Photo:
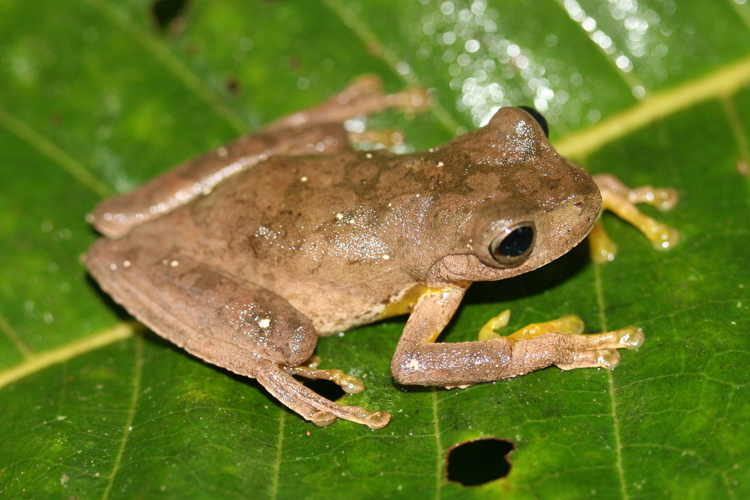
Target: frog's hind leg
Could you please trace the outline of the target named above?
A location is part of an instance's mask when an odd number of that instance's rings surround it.
[[[355,80],[345,89],[318,106],[296,113],[273,122],[262,129],[263,132],[272,131],[304,125],[312,125],[326,123],[342,123],[358,115],[367,115],[383,111],[392,108],[397,108],[409,113],[426,110],[430,104],[429,96],[425,90],[420,88],[409,88],[397,93],[387,94],[383,91],[381,79],[373,75],[363,75]]]
[[[132,192],[108,199],[99,204],[86,218],[99,231],[109,238],[120,238],[136,226],[163,216],[201,196],[207,195],[220,184],[237,175],[252,168],[273,156],[285,155],[289,156],[334,154],[349,148],[349,136],[341,123],[319,123],[300,126],[284,130],[264,130],[243,136],[223,146],[184,163],[164,173]]]
[[[136,226],[164,215],[212,191],[216,186],[274,156],[283,155],[288,156],[334,154],[347,149],[352,139],[342,124],[356,115],[369,114],[395,107],[412,112],[427,108],[429,99],[424,89],[409,89],[393,94],[384,94],[379,78],[371,75],[358,78],[346,89],[320,105],[277,120],[255,132],[241,137],[219,148],[188,161],[157,177],[134,191],[104,201],[86,218],[103,234],[111,238],[120,238]],[[376,142],[398,142],[397,134],[387,133]]]
[[[655,188],[648,186],[630,189],[615,177],[608,174],[601,174],[593,177],[602,195],[602,211],[609,210],[636,227],[650,240],[655,248],[661,250],[669,250],[679,242],[679,231],[642,214],[635,205],[641,203],[649,204],[662,211],[671,210],[676,204],[678,200],[678,193],[672,188]],[[592,259],[600,263],[613,260],[617,251],[617,247],[607,235],[599,219],[596,223],[589,235]]]
[[[200,352],[199,356],[206,361],[216,364],[234,373],[254,378],[274,397],[281,403],[307,420],[321,427],[329,425],[339,418],[366,425],[372,429],[379,429],[388,424],[391,417],[390,413],[382,411],[369,411],[359,406],[344,406],[329,400],[312,391],[290,375],[294,369],[251,354],[237,345],[220,342],[210,338],[201,338],[192,344],[188,350]]]
[[[340,405],[319,395],[292,377],[286,367],[281,367],[272,363],[265,362],[266,366],[254,376],[258,382],[285,405],[316,425],[321,426],[327,426],[338,418],[348,420],[365,425],[372,429],[378,429],[387,425],[391,417],[390,413],[382,411],[368,411],[361,407]]]
[[[285,371],[296,371],[288,367],[303,366],[313,353],[318,336],[312,323],[286,300],[269,290],[179,253],[155,255],[156,250],[145,247],[128,247],[126,243],[101,239],[83,258],[91,273],[104,290],[138,319],[158,334],[205,361],[241,375],[255,378],[286,406],[318,425],[326,425],[339,417],[376,428],[386,425],[391,417],[387,412],[371,412],[359,407],[338,405],[307,388]],[[348,379],[342,373],[338,378],[344,384]],[[333,369],[327,375],[336,379]]]
[[[348,394],[353,394],[362,392],[365,388],[364,383],[355,377],[347,374],[341,370],[335,369],[317,369],[318,358],[315,363],[307,363],[303,365],[292,367],[283,366],[282,368],[286,373],[303,377],[313,380],[325,380],[330,381],[340,386],[343,391]],[[317,356],[312,357],[317,359]]]

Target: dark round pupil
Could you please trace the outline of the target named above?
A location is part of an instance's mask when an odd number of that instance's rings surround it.
[[[533,241],[534,232],[531,226],[521,226],[512,231],[501,241],[496,250],[498,254],[504,257],[509,258],[517,257],[523,255],[529,248]]]

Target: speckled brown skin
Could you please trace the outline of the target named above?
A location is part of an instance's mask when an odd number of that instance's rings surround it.
[[[603,365],[602,352],[612,361],[619,347],[633,347],[620,337],[606,345],[570,332],[549,332],[534,339],[498,339],[457,344],[433,343],[451,318],[471,281],[501,280],[535,269],[566,253],[586,236],[601,210],[601,196],[589,174],[555,152],[537,123],[523,109],[502,108],[488,125],[432,150],[398,156],[387,151],[357,152],[350,150],[341,121],[354,115],[414,101],[416,94],[384,96],[375,81],[364,78],[320,107],[281,120],[256,133],[181,166],[128,195],[104,202],[89,218],[105,236],[83,258],[92,275],[109,294],[154,331],[206,361],[256,379],[292,410],[322,426],[340,417],[377,428],[387,424],[390,414],[337,405],[315,394],[290,376],[293,369],[312,356],[317,338],[405,311],[412,311],[393,359],[392,369],[395,380],[407,384],[458,386],[516,376],[553,364],[566,368]],[[517,263],[501,265],[489,251],[491,240],[516,223],[534,224],[536,233],[532,251]],[[307,377],[328,376],[326,371],[309,368]]]

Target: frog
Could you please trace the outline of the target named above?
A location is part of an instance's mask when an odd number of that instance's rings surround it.
[[[99,286],[148,328],[205,362],[255,380],[291,411],[321,427],[342,418],[377,430],[388,424],[392,414],[329,400],[302,383],[301,378],[331,380],[349,394],[364,391],[363,381],[338,369],[322,369],[315,350],[318,339],[397,315],[409,314],[391,360],[391,372],[395,384],[455,388],[512,378],[553,365],[565,370],[589,367],[615,368],[622,349],[634,350],[644,343],[643,329],[633,326],[597,334],[583,334],[584,324],[576,315],[527,326],[508,336],[497,332],[509,322],[508,310],[487,322],[473,342],[437,342],[473,282],[503,280],[529,272],[559,258],[580,243],[597,225],[603,207],[625,215],[661,248],[673,246],[676,232],[640,213],[634,204],[644,202],[665,208],[674,204],[675,192],[647,187],[632,191],[613,176],[595,177],[555,151],[548,141],[545,120],[530,108],[500,108],[486,125],[429,150],[397,154],[386,148],[366,150],[351,147],[361,137],[346,128],[349,120],[395,107],[411,115],[431,105],[423,89],[408,89],[388,94],[375,76],[358,79],[320,105],[284,117],[215,150],[184,163],[131,192],[104,201],[86,218],[103,235],[81,259]],[[596,246],[602,260],[609,260],[615,250],[599,226]]]

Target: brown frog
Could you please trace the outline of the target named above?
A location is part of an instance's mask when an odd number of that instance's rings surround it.
[[[637,349],[645,336],[637,326],[595,335],[582,335],[583,323],[575,316],[528,327],[506,337],[493,332],[507,322],[507,312],[487,323],[475,342],[435,343],[472,282],[509,278],[537,268],[567,253],[591,231],[603,207],[599,188],[588,173],[554,151],[537,119],[521,108],[501,108],[486,126],[430,150],[400,156],[387,151],[353,151],[343,122],[351,117],[392,107],[412,108],[424,106],[425,95],[417,91],[384,95],[376,78],[364,77],[320,106],[285,118],[168,172],[134,192],[105,201],[88,218],[104,236],[82,258],[93,276],[112,297],[148,327],[201,359],[257,380],[286,406],[317,425],[328,425],[339,417],[379,429],[389,423],[390,413],[332,403],[306,387],[292,376],[333,380],[349,393],[364,390],[362,382],[338,370],[317,369],[316,339],[394,315],[410,313],[392,361],[392,375],[399,384],[462,386],[517,376],[555,364],[560,368],[613,367],[619,362],[618,348]],[[602,190],[609,208],[632,215],[633,202],[672,203],[672,193],[646,188],[631,192],[612,177],[602,177]],[[635,211],[635,221],[661,245],[670,245],[675,233]]]

